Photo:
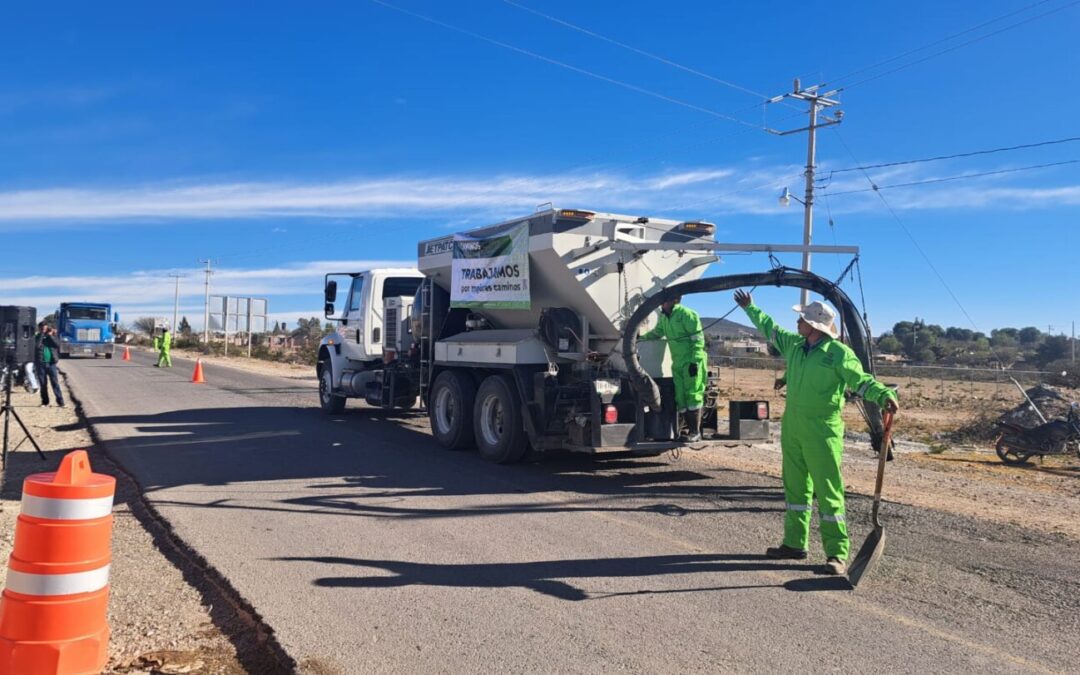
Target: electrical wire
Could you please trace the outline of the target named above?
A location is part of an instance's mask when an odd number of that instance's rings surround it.
[[[527,12],[551,22],[629,51],[715,83],[760,98],[763,102],[770,97],[764,94],[734,83],[711,75],[634,46],[595,32],[554,16],[542,12],[512,0],[501,0],[506,4]]]
[[[879,189],[875,186],[873,190],[878,196],[894,220],[913,245],[928,266],[961,312],[976,331],[981,332],[979,327],[944,278],[913,234]],[[852,158],[856,165],[861,165],[851,149],[835,127],[832,127],[833,131],[844,149]],[[863,175],[870,184],[874,186],[874,182],[869,173],[864,170]],[[998,361],[1003,362],[991,345],[991,352]]]
[[[844,91],[906,69],[979,42],[983,40],[1070,8],[1080,3],[1080,0],[1074,0],[1066,4],[1048,11],[964,42],[947,48],[924,57],[889,70],[871,76],[847,85],[841,86],[840,90]]]
[[[959,32],[952,34],[922,46],[909,50],[897,55],[864,67],[851,71],[832,80],[829,84],[834,84],[850,77],[867,72],[917,53],[948,42],[954,39],[976,31],[980,29],[1047,3],[1053,0],[1039,0],[1039,1],[1008,13],[988,20]]]
[[[1013,173],[1039,169],[1080,163],[1080,159],[1073,159],[1064,161],[999,170],[946,177],[886,185],[878,185],[871,182],[872,187],[866,188],[840,191],[828,193],[833,197],[837,196],[890,189],[911,187],[969,179],[989,176]]]
[[[637,85],[600,74],[487,36],[408,9],[403,8],[382,0],[369,0],[370,2],[415,18],[474,38],[535,59],[632,91],[738,124],[757,129],[765,129],[765,127],[751,123],[715,110],[644,88]]]
[[[908,160],[904,160],[830,170],[829,179],[835,174],[841,173],[924,163],[986,155],[1068,143],[1080,141],[1080,136],[1073,136],[1064,138],[1033,143],[988,149],[971,151],[960,153]]]

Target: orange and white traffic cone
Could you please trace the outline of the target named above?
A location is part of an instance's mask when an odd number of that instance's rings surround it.
[[[201,358],[197,358],[195,365],[191,382],[194,383],[205,383],[201,362]]]
[[[21,512],[16,522],[13,552],[9,558],[6,586],[0,599],[0,673],[63,675],[100,672],[106,664],[109,634],[107,618],[113,497],[115,490],[114,477],[93,473],[85,449],[65,455],[57,472],[30,475],[24,480]]]
[[[125,345],[122,357],[122,361],[131,361],[131,358],[129,346]]]

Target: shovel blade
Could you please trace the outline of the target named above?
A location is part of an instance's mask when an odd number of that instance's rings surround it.
[[[855,556],[848,567],[848,576],[852,587],[856,587],[863,578],[878,562],[883,552],[885,544],[885,534],[882,527],[875,527]]]

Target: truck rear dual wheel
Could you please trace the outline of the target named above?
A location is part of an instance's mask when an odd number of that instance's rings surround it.
[[[473,417],[473,424],[477,447],[481,456],[490,461],[497,463],[510,463],[519,461],[527,452],[527,440],[522,417],[521,405],[512,379],[506,375],[491,375],[483,381],[476,395]]]
[[[432,432],[438,443],[445,449],[456,450],[471,448],[474,444],[474,435],[472,415],[476,393],[472,378],[458,371],[447,370],[440,373],[433,382],[429,397],[428,413]]]

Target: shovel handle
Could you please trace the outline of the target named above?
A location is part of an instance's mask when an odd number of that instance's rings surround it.
[[[892,434],[894,418],[894,412],[885,410],[882,417],[884,429],[881,442],[878,451],[879,459],[875,487],[872,519],[875,527],[880,527],[878,520],[878,514],[883,483],[885,468],[892,439]]]

